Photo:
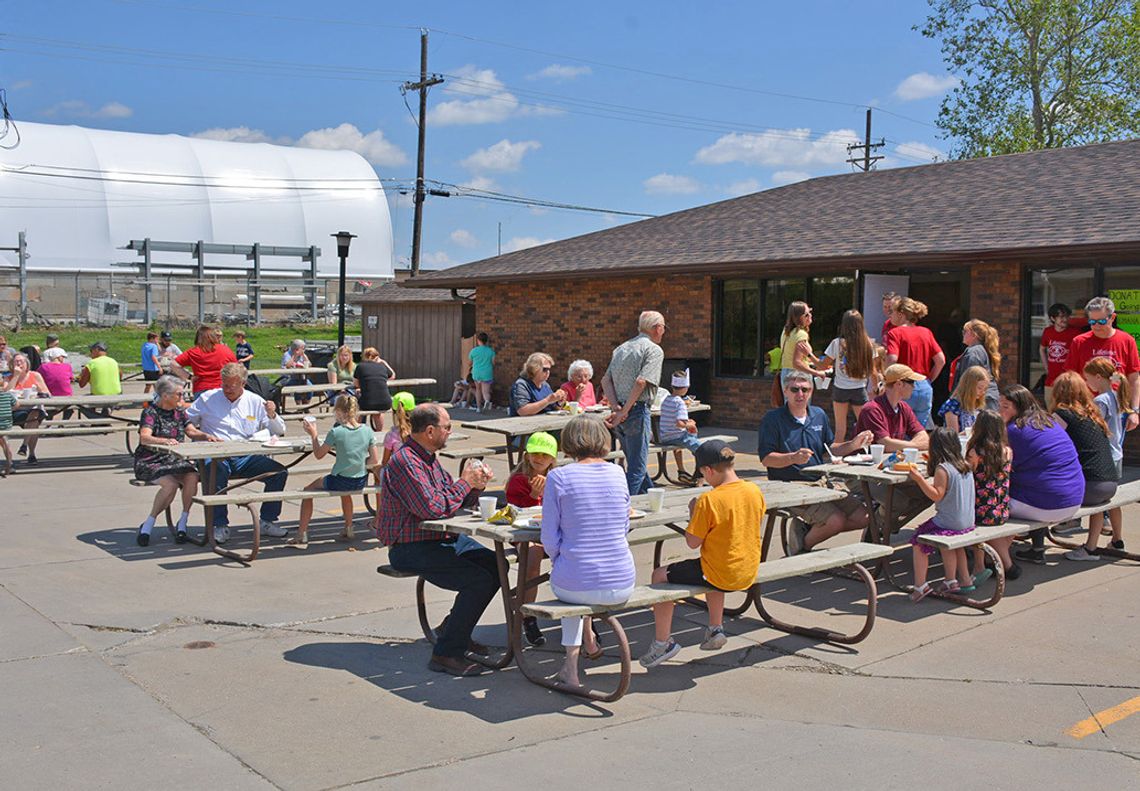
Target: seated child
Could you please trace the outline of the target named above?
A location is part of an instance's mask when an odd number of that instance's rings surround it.
[[[470,399],[474,393],[474,386],[468,379],[464,378],[454,382],[454,387],[450,402],[452,407],[459,407],[468,408]]]
[[[719,650],[728,642],[723,627],[724,592],[747,590],[754,584],[760,561],[760,528],[765,512],[764,496],[757,485],[738,479],[733,467],[735,454],[725,442],[713,439],[701,444],[695,453],[697,469],[714,488],[690,502],[691,517],[685,536],[687,545],[693,549],[700,548],[700,557],[677,562],[653,570],[652,582],[710,586],[713,590],[706,594],[709,624],[700,647],[704,650]],[[654,604],[655,638],[649,650],[639,661],[645,667],[655,667],[680,652],[680,645],[670,637],[674,602]]]
[[[306,490],[340,491],[351,492],[363,489],[367,483],[368,470],[378,465],[378,452],[373,443],[373,432],[370,426],[360,424],[358,402],[354,396],[341,394],[337,399],[334,408],[337,423],[328,432],[323,443],[319,443],[315,422],[303,421],[302,426],[311,439],[314,458],[321,459],[331,451],[335,453],[336,461],[331,473],[314,480],[306,486]],[[308,544],[307,529],[313,513],[314,503],[313,499],[304,499],[301,504],[297,535],[287,541],[288,545],[298,549],[306,549]],[[338,539],[350,541],[354,538],[353,527],[353,505],[351,496],[341,496],[341,503],[344,525]]]
[[[553,468],[558,450],[557,440],[550,434],[545,432],[537,432],[528,438],[524,454],[509,478],[506,487],[506,502],[522,509],[542,505],[547,473]],[[541,561],[545,555],[541,544],[531,543],[528,553],[527,582],[539,576]],[[546,642],[535,617],[525,617],[523,621],[524,637],[531,646],[541,646]],[[525,591],[524,598],[525,602],[534,602],[537,592],[537,585]]]
[[[694,453],[700,444],[695,421],[689,419],[684,397],[687,393],[690,385],[689,370],[674,372],[671,377],[671,394],[664,399],[661,405],[659,429],[660,444],[678,446],[674,454],[678,469],[678,478],[684,483],[691,484],[700,479],[698,474],[690,476],[684,469],[682,448],[687,448]]]
[[[935,515],[917,528],[912,538],[915,581],[911,597],[912,601],[918,602],[934,591],[926,580],[930,554],[934,552],[934,547],[918,542],[921,535],[955,535],[974,530],[975,510],[975,486],[972,469],[963,456],[957,432],[945,427],[938,427],[930,434],[929,455],[927,474],[932,475],[932,481],[928,481],[917,465],[909,470],[909,477],[935,505]],[[945,578],[938,588],[939,593],[959,594],[960,588],[974,585],[969,572],[965,549],[940,550],[944,566]]]
[[[404,443],[411,434],[410,413],[415,407],[414,395],[406,391],[401,391],[392,396],[392,427],[385,436],[383,442],[383,453],[380,467],[386,466],[391,457]],[[379,485],[379,474],[377,473],[377,484]]]

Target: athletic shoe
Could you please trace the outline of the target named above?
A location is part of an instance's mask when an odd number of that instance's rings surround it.
[[[175,543],[180,544],[185,544],[188,540],[188,535],[186,530],[179,530],[176,532]]]
[[[800,554],[805,551],[804,539],[811,528],[802,520],[794,517],[789,523],[787,542],[788,555],[792,556]]]
[[[144,533],[141,526],[140,527],[136,537],[136,541],[138,545],[143,547],[148,546],[150,539],[150,533]]]
[[[216,544],[224,544],[229,540],[230,534],[228,526],[216,526],[214,529],[214,539]]]
[[[535,617],[524,617],[523,624],[524,636],[528,644],[535,647],[545,645],[546,639],[539,626]]]
[[[1125,545],[1123,538],[1119,540],[1115,540],[1110,543],[1110,548],[1120,551],[1124,551]]]
[[[288,531],[271,520],[261,520],[260,530],[261,536],[278,537],[284,537],[288,535]]]
[[[648,652],[639,658],[639,663],[646,668],[652,668],[670,659],[678,654],[682,647],[674,640],[671,638],[667,643],[660,643],[654,639]]]
[[[1022,576],[1023,570],[1021,566],[1015,563],[1011,567],[1005,570],[1005,578],[1008,580],[1016,580]]]
[[[1065,558],[1072,561],[1087,562],[1095,562],[1101,560],[1098,554],[1091,553],[1083,546],[1077,549],[1064,553]]]
[[[1014,552],[1014,557],[1020,560],[1039,565],[1045,565],[1045,554],[1044,549],[1025,548]]]
[[[711,651],[719,650],[725,646],[727,642],[727,637],[722,626],[712,628],[707,628],[704,635],[704,639],[700,646],[700,650]]]

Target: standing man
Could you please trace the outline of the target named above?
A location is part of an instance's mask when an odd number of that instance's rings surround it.
[[[161,373],[161,367],[159,361],[158,332],[148,331],[146,341],[141,348],[141,363],[145,383],[144,388],[144,394],[151,392],[154,383],[159,377]]]
[[[220,375],[222,387],[201,392],[187,411],[187,418],[205,433],[208,441],[251,440],[284,435],[287,427],[276,411],[276,405],[245,389],[248,373],[239,363],[229,362],[222,367]],[[272,473],[265,481],[265,492],[279,492],[284,489],[288,473],[284,466],[266,455],[249,455],[210,460],[207,465],[216,467],[215,484],[219,490],[226,487],[231,476],[248,477]],[[265,501],[260,508],[260,533],[272,537],[285,537],[287,531],[275,523],[281,514],[282,501]],[[216,543],[224,543],[229,539],[228,508],[224,505],[213,508],[214,535]]]
[[[459,480],[454,480],[442,467],[436,455],[445,445],[452,429],[450,414],[437,404],[428,403],[418,406],[410,413],[411,435],[385,465],[376,523],[379,542],[389,548],[389,561],[394,569],[418,574],[437,587],[458,592],[453,607],[438,634],[428,668],[458,676],[478,675],[481,667],[465,658],[468,652],[485,654],[487,649],[471,640],[472,630],[500,587],[495,553],[470,540],[461,540],[456,535],[423,528],[421,522],[453,516],[462,506],[475,504],[492,475],[484,465],[466,465]]]
[[[97,341],[90,346],[90,360],[82,369],[77,382],[80,388],[90,384],[90,395],[119,395],[122,391],[120,370],[116,360],[108,356],[106,343],[102,341]]]
[[[1140,357],[1135,339],[1129,334],[1114,328],[1113,323],[1116,317],[1114,301],[1106,297],[1095,297],[1087,303],[1085,311],[1091,330],[1076,337],[1072,342],[1067,364],[1068,369],[1082,375],[1085,364],[1094,357],[1102,356],[1110,358],[1118,371],[1128,379],[1131,398],[1131,413],[1127,416],[1126,431],[1133,431],[1140,423],[1140,416],[1137,412],[1140,407]]]
[[[660,378],[664,356],[660,344],[667,329],[663,315],[656,311],[645,311],[640,314],[638,325],[639,335],[615,348],[609,366],[602,380],[602,386],[613,412],[606,420],[607,425],[617,432],[626,460],[626,475],[630,495],[642,494],[648,491],[652,483],[647,473],[649,440],[651,432],[651,407]]]
[[[882,294],[882,311],[884,318],[880,339],[881,344],[885,346],[888,332],[892,329],[891,315],[894,311],[896,299],[900,296],[891,290]]]

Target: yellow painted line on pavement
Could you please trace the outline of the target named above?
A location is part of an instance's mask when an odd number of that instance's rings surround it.
[[[1082,739],[1132,715],[1140,712],[1140,695],[1116,706],[1098,712],[1091,717],[1079,722],[1067,730],[1066,734],[1077,739]]]

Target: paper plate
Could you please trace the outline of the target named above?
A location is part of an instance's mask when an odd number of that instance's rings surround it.
[[[630,519],[639,519],[643,518],[647,516],[647,512],[637,509],[631,509]]]

